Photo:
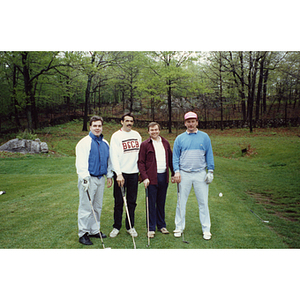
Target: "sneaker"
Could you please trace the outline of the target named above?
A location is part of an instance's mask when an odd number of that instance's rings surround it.
[[[206,240],[210,240],[211,238],[211,233],[209,232],[204,232],[203,234],[203,238]]]
[[[154,238],[155,235],[155,231],[149,231],[147,236],[150,238]]]
[[[173,231],[174,233],[174,237],[181,237],[182,233],[182,231],[180,230],[175,230]]]
[[[127,233],[131,235],[133,237],[137,237],[138,235],[135,229],[136,228],[133,228],[128,230],[127,229]]]
[[[164,227],[159,230],[164,234],[169,234],[169,231]]]
[[[88,234],[89,233],[85,233],[84,235],[79,238],[79,242],[84,245],[93,245],[93,244],[90,240]]]
[[[111,239],[112,238],[116,237],[119,233],[119,230],[115,228],[114,227],[110,234]]]

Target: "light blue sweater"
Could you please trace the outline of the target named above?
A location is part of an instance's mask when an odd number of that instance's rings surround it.
[[[191,133],[185,132],[179,135],[175,140],[173,150],[173,164],[174,172],[181,170],[188,172],[198,172],[206,169],[210,170],[214,170],[214,160],[212,148],[211,141],[208,135],[204,132],[198,130],[196,133]]]

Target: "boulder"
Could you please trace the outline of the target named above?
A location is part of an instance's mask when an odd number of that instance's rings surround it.
[[[48,153],[48,148],[47,143],[43,142],[42,142],[38,139],[32,140],[20,139],[16,138],[11,140],[0,146],[0,151],[16,152],[25,153]]]

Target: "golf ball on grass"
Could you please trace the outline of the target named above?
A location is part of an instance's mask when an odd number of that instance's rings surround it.
[[[221,193],[219,193],[219,197],[222,197],[224,195]]]

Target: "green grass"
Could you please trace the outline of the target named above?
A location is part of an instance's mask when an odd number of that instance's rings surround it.
[[[299,157],[300,149],[299,128],[288,129],[256,130],[251,134],[244,130],[206,130],[211,138],[215,156],[215,179],[210,186],[209,203],[212,226],[212,238],[209,242],[202,239],[197,202],[192,189],[187,205],[185,237],[191,244],[182,243],[181,239],[176,239],[172,234],[164,235],[157,231],[155,239],[151,239],[150,249],[271,249],[300,248],[300,213],[299,176],[300,170]],[[41,140],[47,142],[50,150],[49,154],[31,155],[0,153],[0,190],[6,190],[6,194],[0,196],[0,249],[87,249],[78,242],[77,227],[78,194],[74,150],[79,139],[88,133],[81,131],[81,122],[71,122],[66,124],[41,130],[35,133]],[[139,184],[135,227],[140,235],[135,240],[138,249],[146,249],[147,242],[145,216],[145,194],[143,186]],[[101,220],[101,230],[108,235],[112,229],[114,201],[111,188],[105,190],[103,210]],[[176,185],[170,183],[167,196],[166,211],[166,220],[168,231],[173,232],[177,196]],[[108,238],[104,240],[105,245],[114,249],[133,249],[133,244],[123,225],[120,234],[115,239]],[[120,128],[119,124],[104,124],[104,136],[109,141],[112,133]],[[166,130],[162,130],[161,134],[173,144],[176,134],[168,134]],[[251,213],[250,208],[262,218],[270,221],[269,225],[264,223]],[[102,248],[100,240],[96,239],[90,249]],[[147,129],[137,128],[144,140],[147,136]],[[241,148],[250,145],[248,155],[242,156]],[[219,192],[224,193],[223,197],[218,196]]]

